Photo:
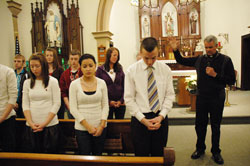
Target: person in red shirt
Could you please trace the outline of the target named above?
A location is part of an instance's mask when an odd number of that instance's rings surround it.
[[[81,69],[80,71],[79,59],[81,55],[80,56],[80,51],[76,50],[72,50],[69,56],[69,63],[70,67],[62,73],[61,77],[60,78],[60,83],[61,95],[63,99],[65,106],[66,111],[69,119],[73,119],[73,117],[70,113],[69,98],[69,89],[71,82],[80,77],[83,75]]]

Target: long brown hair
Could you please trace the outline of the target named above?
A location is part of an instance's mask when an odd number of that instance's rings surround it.
[[[53,53],[53,69],[58,69],[60,65],[58,59],[57,51],[53,48],[49,48],[51,47],[48,48],[44,51],[49,51]]]
[[[45,88],[48,86],[49,80],[48,64],[45,58],[44,54],[40,53],[42,52],[38,52],[33,54],[32,55],[29,59],[29,67],[30,65],[30,61],[33,60],[38,60],[40,62],[42,69],[42,70],[41,74],[43,83]],[[34,87],[35,83],[36,77],[32,72],[30,69],[30,74],[31,78],[30,76],[31,81],[30,88],[32,89]]]
[[[111,55],[114,50],[116,50],[118,53],[118,58],[115,64],[114,65],[114,72],[118,72],[122,70],[122,67],[119,62],[120,58],[120,54],[119,50],[115,47],[111,47],[107,50],[106,55],[106,59],[104,65],[105,70],[109,72],[110,70],[110,65],[109,67]]]

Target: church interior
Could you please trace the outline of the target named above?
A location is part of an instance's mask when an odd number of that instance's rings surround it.
[[[206,36],[213,35],[218,38],[218,51],[230,57],[234,65],[236,80],[235,85],[226,88],[226,100],[221,128],[221,142],[222,152],[227,166],[244,166],[249,165],[250,147],[249,135],[250,127],[250,90],[250,19],[249,0],[230,1],[226,0],[191,0],[0,0],[0,20],[1,24],[0,33],[0,48],[1,52],[0,63],[14,69],[13,60],[15,56],[18,40],[18,51],[28,59],[35,52],[44,52],[48,46],[57,49],[61,66],[66,70],[69,53],[72,49],[78,49],[82,54],[87,53],[94,55],[99,65],[105,63],[105,54],[110,45],[118,48],[120,52],[120,62],[125,74],[129,66],[137,61],[136,57],[140,50],[140,43],[144,37],[155,37],[159,43],[160,53],[157,59],[171,68],[174,82],[175,100],[172,110],[168,115],[169,121],[168,147],[173,147],[175,151],[175,166],[209,166],[216,165],[208,152],[211,145],[211,131],[209,125],[207,131],[207,152],[202,160],[191,160],[190,156],[195,147],[196,134],[194,126],[195,122],[195,100],[186,89],[187,83],[186,78],[197,74],[193,67],[185,67],[177,63],[172,50],[169,45],[169,38],[174,37],[180,44],[180,49],[183,56],[192,57],[203,55],[205,51],[203,41]],[[59,20],[57,24],[49,25],[49,19]],[[131,119],[131,115],[126,111],[124,121]],[[47,29],[53,29],[56,25],[55,32]],[[126,156],[134,156],[131,152]],[[19,124],[25,124],[20,119]],[[114,151],[114,155],[121,154]]]

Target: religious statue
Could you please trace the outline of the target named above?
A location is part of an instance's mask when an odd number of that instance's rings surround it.
[[[165,21],[164,19],[165,25],[165,31],[168,37],[169,36],[173,36],[174,34],[174,22],[171,14],[169,13],[171,12],[167,12],[167,15],[165,15]]]
[[[192,12],[190,18],[190,24],[191,30],[191,34],[197,34],[197,22],[198,18],[197,14],[194,13],[196,12]]]
[[[49,16],[47,19],[46,23],[45,23],[44,27],[47,33],[48,41],[48,46],[52,47],[55,46],[60,47],[61,45],[61,34],[60,21],[58,17],[54,14],[53,10],[48,10]]]
[[[142,0],[142,6],[144,6],[144,5],[149,7],[150,5],[150,4],[149,0]]]
[[[151,0],[151,6],[153,7],[157,7],[158,5],[158,4],[157,0]]]
[[[151,36],[150,35],[150,24],[147,17],[144,17],[143,26],[143,38]]]
[[[203,47],[204,49],[203,43],[200,39],[199,42],[198,41],[197,45],[195,49],[195,52],[201,52],[202,51],[203,53]]]

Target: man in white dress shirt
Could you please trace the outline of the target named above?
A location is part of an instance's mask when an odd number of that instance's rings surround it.
[[[6,66],[0,64],[0,116],[0,139],[2,147],[0,147],[3,151],[14,152],[15,150],[15,121],[15,116],[16,114],[13,108],[16,103],[17,95],[17,83],[15,74],[13,69],[10,68]]]
[[[142,59],[129,67],[127,73],[125,77],[125,101],[127,109],[129,110],[132,116],[131,123],[131,132],[136,156],[163,156],[163,148],[166,146],[168,134],[168,119],[167,115],[171,109],[174,98],[174,92],[172,80],[171,70],[167,65],[156,60],[159,53],[159,49],[157,41],[155,38],[150,37],[144,39],[141,44],[140,52]],[[153,101],[157,101],[155,106],[158,110],[152,110],[151,103],[149,100],[148,90],[149,92],[148,83],[148,75],[149,69],[153,70],[154,83],[157,93],[158,94],[154,95],[158,97]]]

